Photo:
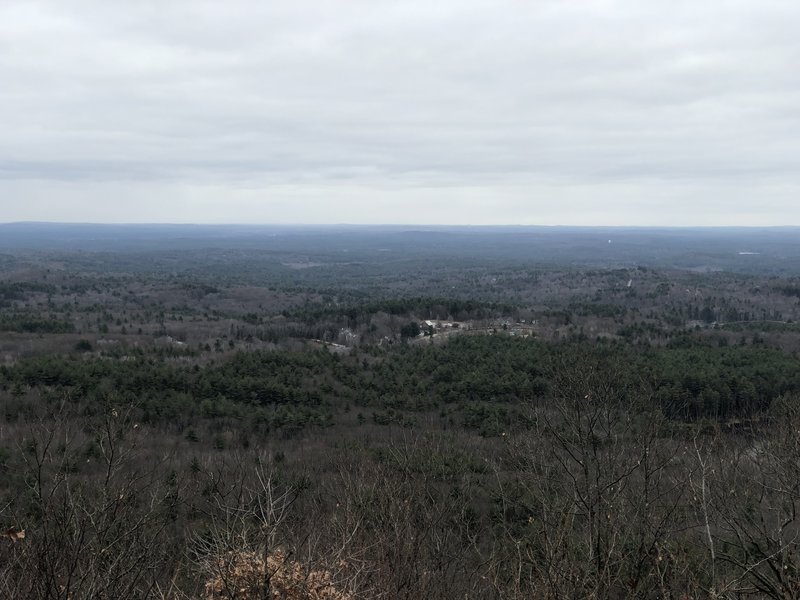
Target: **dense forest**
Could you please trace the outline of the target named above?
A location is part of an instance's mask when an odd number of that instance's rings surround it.
[[[321,231],[216,233],[199,249],[196,241],[128,230],[114,242],[94,240],[74,249],[76,237],[8,236],[0,267],[0,597],[70,599],[109,598],[296,599],[449,598],[800,598],[800,368],[800,281],[754,231],[743,237],[766,248],[757,269],[734,269],[742,232],[676,239],[677,232],[620,232],[617,254],[600,256],[586,247],[608,231],[549,233],[525,250],[530,231],[477,236],[471,250],[462,244],[470,232]],[[717,266],[688,265],[685,247]],[[574,250],[560,258],[538,251],[547,244]]]

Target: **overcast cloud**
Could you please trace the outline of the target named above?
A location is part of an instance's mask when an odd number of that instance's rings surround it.
[[[486,1],[460,0],[344,1],[54,0],[50,2],[1,0],[0,11],[0,221],[31,220],[118,222],[564,224],[597,225],[800,225],[800,3],[795,0],[640,0]]]

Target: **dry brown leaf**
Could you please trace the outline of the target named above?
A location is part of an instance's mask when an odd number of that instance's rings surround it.
[[[26,534],[24,529],[18,529],[14,527],[10,527],[1,535],[15,542],[24,539]]]

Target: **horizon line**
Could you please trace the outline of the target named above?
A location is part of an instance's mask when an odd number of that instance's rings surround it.
[[[445,228],[533,228],[624,229],[800,229],[800,224],[762,225],[666,225],[639,224],[617,225],[553,224],[535,224],[491,223],[487,224],[429,223],[312,223],[296,222],[288,223],[272,222],[252,223],[230,222],[209,223],[187,222],[113,222],[91,221],[53,221],[24,220],[20,221],[0,221],[0,226],[29,225],[94,226],[114,226],[131,227],[162,226],[197,227],[236,227],[247,228],[270,227],[313,227],[328,228],[343,227],[366,228],[374,227]]]

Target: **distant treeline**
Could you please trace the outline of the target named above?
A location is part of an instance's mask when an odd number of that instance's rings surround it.
[[[4,282],[0,281],[0,307],[7,306],[13,301],[25,300],[27,293],[35,292],[46,293],[56,293],[56,287],[52,285],[32,282]]]
[[[74,324],[67,321],[56,319],[31,316],[12,316],[0,315],[0,331],[8,331],[21,333],[54,334],[73,333],[75,330]]]
[[[298,318],[306,322],[316,322],[327,317],[344,316],[353,321],[362,321],[370,316],[381,312],[395,316],[412,314],[422,318],[445,319],[449,317],[467,319],[482,319],[513,312],[515,308],[512,304],[441,298],[416,297],[412,298],[381,300],[346,306],[317,306],[284,312],[284,316]]]

